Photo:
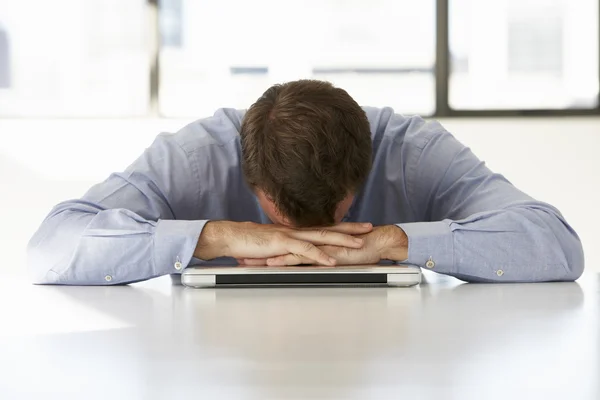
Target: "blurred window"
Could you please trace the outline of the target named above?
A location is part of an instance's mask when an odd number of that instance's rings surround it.
[[[159,0],[159,20],[161,36],[161,45],[165,47],[182,47],[183,18],[182,11],[182,0]]]
[[[4,88],[5,89],[10,87],[10,62],[9,58],[10,50],[8,46],[8,36],[6,30],[0,24],[0,89]]]
[[[450,0],[450,33],[451,71],[449,85],[449,106],[454,109],[548,109],[593,108],[597,106],[598,94],[598,0]]]
[[[390,106],[403,113],[432,114],[435,110],[435,5],[434,0],[308,0],[295,2],[275,0],[225,0],[221,1],[163,0],[159,3],[162,33],[160,63],[160,111],[164,116],[198,116],[212,114],[217,107],[247,108],[272,84],[302,78],[309,78],[329,80],[348,91],[361,105]]]
[[[218,107],[248,108],[271,84],[302,78],[326,79],[347,90],[361,105],[391,106],[401,113],[435,114],[435,0],[307,0],[294,2],[275,0],[225,0],[221,1],[159,0],[160,57],[159,112],[163,116],[198,117],[212,113]],[[147,0],[0,0],[0,116],[97,117],[146,116],[150,111],[151,28]],[[449,32],[450,56],[449,105],[454,110],[533,109],[590,109],[598,106],[599,81],[598,76],[598,0],[449,0]]]
[[[51,116],[126,116],[147,115],[149,99],[149,59],[147,42],[148,32],[147,7],[145,0],[0,0],[0,80],[9,81],[4,85],[0,82],[0,116]]]

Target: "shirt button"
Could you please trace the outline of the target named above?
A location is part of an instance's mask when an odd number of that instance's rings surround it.
[[[182,263],[178,261],[176,263],[175,261],[174,268],[179,271],[180,270],[182,269]]]
[[[427,261],[425,265],[426,265],[426,267],[431,269],[434,268],[435,264],[435,262],[431,259]]]
[[[504,272],[504,271],[500,269],[496,271],[496,275],[499,277],[503,276]]]
[[[108,282],[112,281],[112,276],[108,275],[106,275],[104,279],[106,279],[104,280]]]

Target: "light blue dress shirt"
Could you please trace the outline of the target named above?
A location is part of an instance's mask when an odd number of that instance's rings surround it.
[[[525,282],[575,280],[581,275],[584,265],[583,251],[579,238],[560,213],[550,205],[535,200],[517,189],[502,176],[491,171],[466,147],[459,142],[438,123],[396,114],[389,108],[366,108],[373,142],[373,166],[367,181],[356,197],[345,220],[371,222],[375,225],[396,224],[406,232],[409,240],[408,263],[468,281]],[[28,264],[34,284],[102,285],[134,282],[168,274],[179,274],[187,265],[235,263],[234,259],[219,259],[206,262],[192,257],[198,238],[208,220],[252,221],[260,223],[270,223],[244,181],[240,168],[241,150],[239,133],[244,111],[222,108],[211,117],[193,122],[175,134],[162,134],[126,171],[112,174],[107,180],[94,186],[80,199],[63,202],[54,207],[28,245]]]

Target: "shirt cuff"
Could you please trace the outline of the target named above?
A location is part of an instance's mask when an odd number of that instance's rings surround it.
[[[404,262],[426,268],[440,273],[449,274],[454,272],[454,249],[452,232],[450,228],[450,221],[438,221],[434,222],[421,222],[397,224],[406,234],[408,238],[408,259]]]
[[[197,246],[197,243],[201,233],[208,220],[187,221],[185,220],[159,220],[154,234],[154,266],[156,275],[174,274],[181,273],[188,265]]]

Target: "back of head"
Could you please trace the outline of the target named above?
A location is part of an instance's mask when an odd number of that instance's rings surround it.
[[[369,123],[364,111],[345,91],[327,82],[311,80],[300,80],[270,87],[250,108],[245,115],[241,128],[242,166],[245,178],[253,189],[262,191],[274,204],[278,211],[296,226],[316,226],[333,224],[337,205],[361,186],[371,169],[372,146]]]

